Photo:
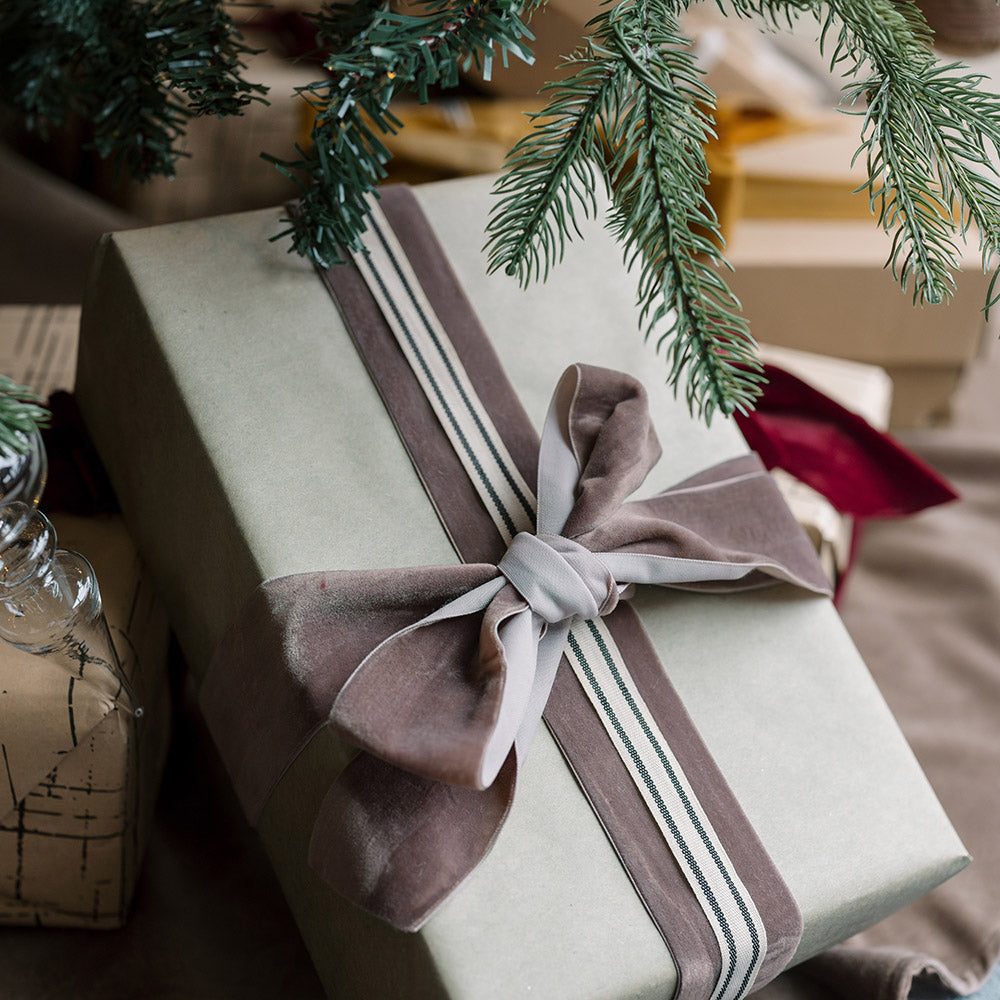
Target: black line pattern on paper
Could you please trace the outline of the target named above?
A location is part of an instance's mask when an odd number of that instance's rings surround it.
[[[2,753],[10,791],[12,800],[12,807],[16,807],[18,800],[16,793],[5,744],[0,744],[0,749]]]

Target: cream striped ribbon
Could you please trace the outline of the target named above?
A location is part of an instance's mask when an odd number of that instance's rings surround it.
[[[568,660],[654,818],[667,844],[695,895],[718,941],[723,966],[710,1000],[739,1000],[750,990],[766,952],[766,932],[754,902],[737,873],[685,775],[635,687],[612,636],[600,618],[576,623],[570,632],[566,650]],[[352,256],[502,537],[508,544],[518,531],[534,531],[535,497],[513,462],[442,325],[436,315],[389,224],[373,198],[366,251]]]

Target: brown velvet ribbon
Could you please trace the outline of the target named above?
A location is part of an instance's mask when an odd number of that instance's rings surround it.
[[[266,581],[255,591],[218,650],[200,694],[204,710],[248,815],[255,820],[284,771],[319,727],[331,724],[362,750],[331,787],[315,821],[310,861],[320,874],[346,896],[401,928],[418,928],[487,854],[508,813],[515,789],[520,740],[516,724],[491,768],[482,763],[507,713],[504,706],[520,662],[556,624],[538,611],[544,602],[520,592],[498,568],[503,552],[491,523],[457,484],[440,443],[443,437],[353,269],[344,266],[326,277],[460,556],[477,560],[461,565],[404,570],[310,573]],[[772,978],[792,954],[802,927],[796,906],[683,710],[633,612],[618,600],[629,595],[619,566],[637,553],[668,565],[681,561],[718,564],[721,578],[652,580],[668,585],[730,590],[784,579],[819,593],[830,590],[813,551],[754,457],[736,459],[644,502],[627,500],[660,455],[640,385],[622,374],[578,366],[565,375],[553,404],[552,431],[576,458],[576,480],[556,545],[570,565],[600,552],[618,569],[605,575],[605,590],[589,585],[596,613],[604,615],[655,718],[701,796],[703,805],[761,911],[770,947],[757,986]],[[546,719],[680,966],[680,997],[699,995],[719,967],[718,947],[685,897],[690,894],[570,670],[563,660],[546,707]],[[393,192],[384,203],[398,233],[415,246],[412,258],[438,312],[454,340],[525,477],[534,471],[538,443],[411,195]],[[460,602],[486,588],[484,606],[467,611]],[[457,599],[457,613],[443,616],[441,609]]]

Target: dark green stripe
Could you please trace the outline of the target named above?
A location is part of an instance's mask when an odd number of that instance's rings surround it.
[[[416,296],[409,281],[400,266],[396,256],[386,240],[383,231],[373,219],[371,224],[391,261],[398,278],[405,288],[407,296],[419,315],[425,330],[434,344],[439,356],[446,367],[455,387],[495,461],[496,461],[506,481],[533,525],[535,520],[535,508],[532,499],[524,494],[519,485],[504,456],[496,446],[491,436],[487,431],[466,392],[453,365]]]
[[[757,928],[743,894],[733,880],[730,869],[721,859],[713,839],[709,837],[703,826],[660,743],[656,738],[626,685],[594,622],[588,621],[588,626],[621,692],[671,780],[702,841],[735,900],[750,934],[753,947],[752,963],[741,983],[739,997],[750,987],[754,967],[761,954],[761,943]]]
[[[385,297],[411,348],[416,355],[421,368],[474,469],[511,536],[517,534],[517,528],[459,425],[452,409],[447,402],[438,383],[432,374],[422,353],[417,346],[386,285],[370,257],[365,257],[365,263]]]
[[[727,989],[734,973],[737,956],[735,940],[731,927],[709,883],[677,825],[658,788],[596,678],[578,642],[571,632],[569,638],[569,644],[604,712],[629,755],[697,883],[701,889],[719,923],[728,948],[729,956],[728,969],[722,982],[722,990]],[[754,947],[753,963],[741,987],[740,997],[749,984],[747,980],[760,953],[759,937],[746,908],[739,896],[711,841],[707,836],[673,768],[655,738],[624,683],[609,650],[592,621],[588,620],[586,624],[629,707],[656,751],[658,758],[695,828],[723,875],[727,886],[736,898],[747,920]]]
[[[650,728],[646,718],[637,705],[599,631],[592,620],[588,620],[587,624],[622,694],[669,777],[697,831],[731,893],[749,930],[753,946],[753,956],[751,965],[740,988],[739,996],[742,996],[751,983],[750,977],[761,953],[761,944],[755,923],[741,891],[734,881],[729,868],[723,861],[717,850],[714,840],[708,835],[703,826],[660,743]]]

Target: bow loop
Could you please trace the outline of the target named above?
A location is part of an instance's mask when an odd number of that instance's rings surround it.
[[[526,601],[533,612],[550,625],[569,620],[590,618],[610,613],[618,602],[619,591],[612,574],[594,553],[575,542],[559,535],[545,534],[538,535],[522,532],[516,536],[498,565],[499,569]]]
[[[492,781],[509,750],[509,745],[496,747],[498,725],[518,700],[516,692],[525,682],[508,676],[508,661],[502,635],[512,635],[516,665],[523,656],[522,647],[530,642],[504,626],[527,610],[523,602],[488,565],[476,565],[477,577],[493,572],[493,578],[458,595],[431,614],[389,636],[366,656],[341,688],[330,711],[331,721],[346,740],[396,767],[428,779],[475,788],[485,787]],[[443,578],[452,571],[442,568],[439,572]]]
[[[497,565],[477,568],[488,579],[381,643],[359,666],[340,693],[331,712],[332,721],[351,742],[395,766],[425,778],[476,788],[488,788],[511,752],[525,753],[541,717],[572,622],[606,616],[639,583],[724,590],[743,589],[782,578],[822,593],[828,588],[810,544],[781,502],[770,478],[753,456],[740,457],[644,502],[627,501],[659,456],[660,448],[650,421],[645,390],[629,375],[577,364],[561,377],[547,416],[540,447],[538,533],[518,532]]]
[[[556,388],[541,445],[539,467],[539,532],[553,532],[573,539],[590,530],[614,514],[625,500],[639,487],[662,453],[650,418],[646,391],[638,381],[623,373],[579,363],[566,370]],[[549,495],[561,492],[565,498],[567,488],[571,499],[564,499],[558,516],[549,516]],[[571,475],[567,475],[564,464],[572,461]]]

